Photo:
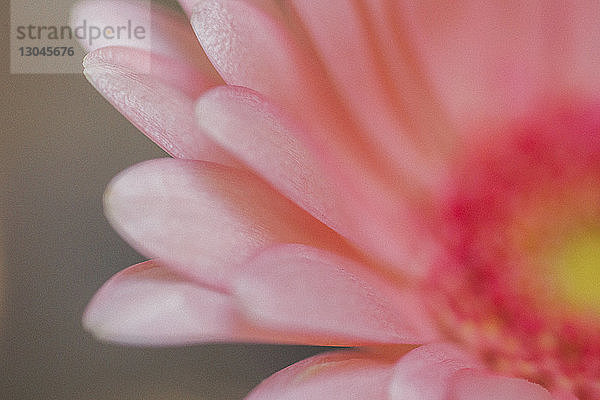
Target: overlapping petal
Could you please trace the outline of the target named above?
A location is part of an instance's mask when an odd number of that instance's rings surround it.
[[[295,364],[281,371],[267,379],[248,396],[247,400],[302,400],[306,399],[357,400],[362,399],[383,400],[388,399],[387,388],[391,377],[394,360],[383,358],[379,355],[353,351],[341,351],[318,355]]]
[[[345,108],[308,40],[301,32],[296,32],[283,22],[287,18],[271,1],[257,2],[248,0],[236,1],[214,1],[202,0],[197,3],[192,19],[192,24],[201,43],[208,56],[228,84],[245,87],[254,90],[283,109],[305,129],[308,138],[314,147],[319,149],[321,156],[333,164],[341,177],[360,187],[360,182],[387,179],[393,181],[396,190],[403,190],[403,194],[431,189],[433,185],[439,181],[441,172],[437,166],[428,163],[426,158],[400,134],[394,136],[396,141],[393,160],[387,156],[387,148],[373,143],[355,123]],[[380,115],[372,115],[373,120],[381,121]]]
[[[352,137],[347,130],[340,129],[342,122],[339,104],[318,64],[307,47],[302,45],[282,22],[283,16],[275,2],[246,0],[238,1],[224,1],[201,0],[196,5],[190,21],[203,48],[217,70],[228,84],[247,87],[261,93],[289,110],[291,114],[322,133],[328,127],[330,138],[322,138],[323,142],[331,141],[355,143],[357,139]]]
[[[540,386],[529,382],[523,379],[511,378],[491,374],[483,363],[454,345],[443,343],[437,343],[422,346],[411,351],[399,360],[395,366],[390,388],[390,400],[470,400],[474,399],[487,400],[529,399],[542,400],[552,400],[550,393]]]
[[[166,268],[156,261],[148,261],[129,268],[112,277],[96,294],[88,306],[84,318],[84,326],[101,340],[139,345],[176,345],[211,342],[225,342],[297,343],[310,344],[320,341],[319,337],[312,337],[302,332],[268,330],[247,320],[240,311],[238,302],[229,294],[204,285],[197,281],[176,273]]]
[[[366,266],[321,250],[301,245],[287,245],[267,249],[250,261],[233,287],[234,294],[251,320],[274,329],[318,334],[325,340],[330,337],[333,343],[342,344],[347,343],[346,337],[356,344],[358,339],[365,344],[373,343],[384,344],[421,343],[433,341],[439,338],[434,322],[426,317],[424,304],[416,291],[392,284]]]
[[[210,78],[201,74],[196,70],[169,58],[143,53],[151,62],[154,73],[137,72],[131,60],[142,51],[129,48],[114,48],[109,47],[96,50],[87,56],[84,64],[86,77],[99,92],[145,134],[171,155],[182,158],[201,159],[232,165],[236,164],[235,160],[226,152],[217,146],[197,128],[194,121],[193,96],[215,84]],[[157,78],[156,73],[169,73],[168,79]],[[193,78],[188,84],[188,88],[183,88],[185,78]]]
[[[394,292],[387,282],[364,266],[323,251],[298,245],[288,245],[265,250],[238,271],[229,271],[220,288],[204,285],[205,279],[196,279],[190,274],[180,274],[164,266],[157,260],[135,265],[116,275],[97,293],[87,309],[84,321],[86,327],[101,339],[124,343],[166,345],[187,343],[227,341],[349,346],[381,344],[421,343],[437,339],[437,333],[428,319],[423,314],[421,301],[410,289]],[[214,265],[215,268],[227,268],[227,265]]]
[[[89,35],[79,41],[89,51],[108,46],[114,45],[137,48],[145,50],[185,62],[216,78],[214,71],[196,40],[188,23],[182,16],[149,1],[135,0],[120,1],[114,0],[83,0],[75,5],[71,13],[71,26],[76,27],[85,24],[87,28],[92,25],[102,29],[107,26],[113,27],[115,34],[103,35],[90,42]],[[130,26],[144,28],[144,35],[122,34],[117,37],[116,32],[118,26],[125,27]]]
[[[196,98],[208,88],[218,85],[222,82],[203,73],[198,69],[177,59],[134,47],[116,46],[107,46],[96,49],[87,54],[83,62],[84,68],[100,65],[118,66],[135,74],[150,74],[153,79],[179,90],[191,98]]]
[[[236,313],[235,306],[228,295],[171,272],[152,260],[129,268],[116,275],[99,290],[87,308],[84,318],[84,326],[100,339],[124,343],[154,345],[167,345],[217,341],[253,341],[275,337],[271,331],[267,334],[254,330]]]
[[[198,122],[205,132],[262,176],[286,196],[304,208],[317,218],[353,242],[356,246],[396,269],[415,275],[422,275],[430,265],[429,256],[435,255],[435,248],[422,221],[422,211],[380,180],[363,176],[353,180],[341,178],[335,166],[323,161],[330,159],[322,157],[318,149],[312,146],[304,130],[285,115],[283,111],[255,92],[240,87],[219,87],[203,95],[197,104]]]
[[[398,348],[396,352],[389,352],[386,357],[380,353],[372,353],[368,351],[343,351],[318,355],[295,364],[279,372],[266,380],[249,395],[248,400],[261,399],[309,399],[313,398],[350,399],[455,400],[468,400],[472,399],[489,400],[522,399],[551,400],[552,396],[541,387],[521,379],[503,377],[489,374],[477,361],[450,345],[440,343],[423,346],[413,350],[406,348]]]
[[[207,162],[161,159],[147,162],[131,168],[120,175],[109,186],[105,199],[106,214],[113,226],[135,247],[145,255],[160,258],[164,262],[213,285],[226,287],[231,275],[244,268],[243,262],[263,248],[278,243],[305,243],[323,248],[342,249],[344,245],[340,237],[283,197],[255,176],[245,171]]]
[[[474,358],[452,345],[440,343],[422,346],[412,351],[405,356],[396,364],[393,378],[390,388],[390,400],[445,400],[447,396],[449,379],[458,371],[468,368],[482,368],[483,366]]]

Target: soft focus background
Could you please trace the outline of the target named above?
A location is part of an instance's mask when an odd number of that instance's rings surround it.
[[[165,399],[241,399],[254,386],[272,373],[317,351],[309,348],[257,345],[208,345],[163,349],[131,348],[99,343],[82,330],[80,320],[83,310],[93,294],[113,273],[142,259],[113,232],[103,217],[101,201],[104,188],[111,178],[121,170],[140,161],[165,155],[110,106],[86,81],[81,74],[12,75],[8,74],[9,1],[2,1],[0,11],[4,19],[2,26],[0,109],[2,113],[1,127],[0,252],[0,400]],[[164,1],[169,6],[177,8],[176,3]]]

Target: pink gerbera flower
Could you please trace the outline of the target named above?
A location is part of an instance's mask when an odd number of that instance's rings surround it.
[[[460,2],[360,1],[181,0],[207,58],[183,18],[161,9],[152,8],[152,47],[98,47],[84,61],[86,77],[119,111],[175,158],[145,162],[120,174],[106,190],[106,214],[113,225],[136,249],[153,260],[132,267],[115,276],[94,297],[84,317],[85,326],[102,340],[157,345],[221,341],[263,342],[345,346],[356,348],[315,356],[283,370],[261,384],[248,399],[600,399],[600,4],[596,1],[564,2]],[[137,18],[146,12],[139,4],[108,1],[81,2],[74,17],[102,24],[116,17]]]

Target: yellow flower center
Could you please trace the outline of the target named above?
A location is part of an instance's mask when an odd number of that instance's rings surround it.
[[[564,246],[559,252],[556,259],[556,269],[557,283],[563,298],[580,311],[600,313],[600,229],[586,231],[577,235],[566,242]]]

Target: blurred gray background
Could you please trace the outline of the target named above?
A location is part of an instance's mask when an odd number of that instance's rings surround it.
[[[133,348],[99,343],[81,328],[80,318],[87,303],[95,291],[115,272],[143,259],[113,232],[103,217],[101,199],[105,186],[116,173],[139,161],[166,156],[94,91],[81,74],[10,75],[8,53],[9,23],[8,0],[0,5],[4,21],[2,28],[0,107],[1,113],[0,226],[0,400],[65,399],[241,399],[253,387],[270,374],[317,351],[313,348],[257,345],[204,345],[181,348]],[[178,8],[173,1],[164,1],[169,6]]]

